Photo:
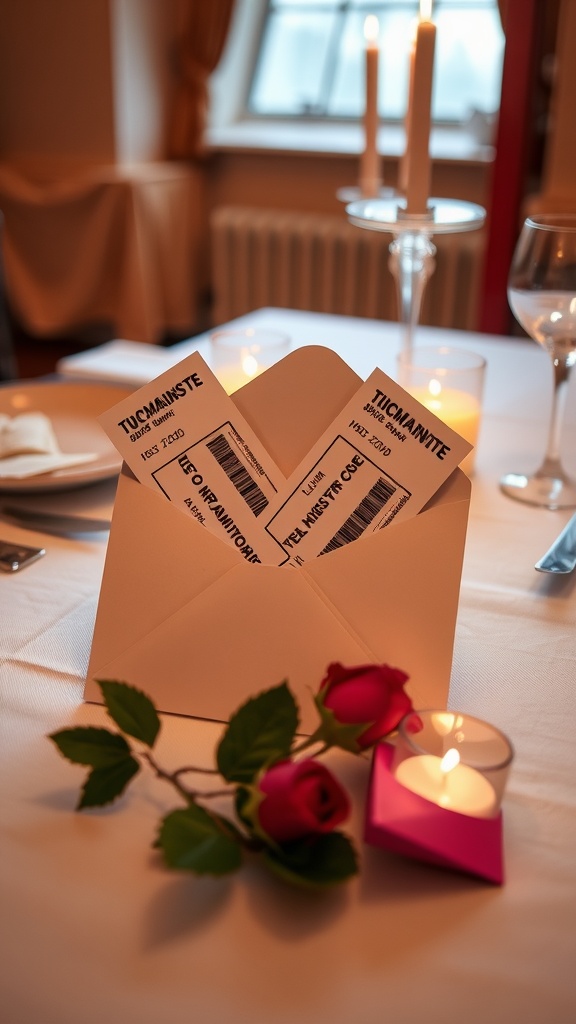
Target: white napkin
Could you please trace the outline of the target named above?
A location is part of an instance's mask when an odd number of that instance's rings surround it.
[[[56,368],[59,374],[67,378],[109,381],[121,381],[136,386],[150,382],[184,357],[171,352],[170,348],[157,348],[147,344],[116,339],[92,349],[63,358],[58,361]]]
[[[61,452],[49,418],[41,413],[27,413],[11,417],[0,413],[0,478],[12,478],[21,479],[92,461],[97,457],[96,453],[73,453],[65,454]]]

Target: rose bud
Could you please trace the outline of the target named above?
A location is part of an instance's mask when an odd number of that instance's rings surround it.
[[[270,838],[278,843],[284,843],[308,836],[332,831],[349,816],[350,806],[348,795],[331,773],[322,765],[312,758],[294,762],[284,760],[270,767],[259,781],[259,788],[265,795],[258,807],[258,817],[260,825]]]
[[[361,750],[370,747],[381,738],[394,730],[405,715],[412,710],[412,701],[402,688],[409,677],[402,670],[385,665],[369,665],[347,668],[336,662],[328,666],[326,675],[320,686],[319,697],[323,706],[332,711],[338,723],[345,725],[367,724],[368,728],[355,739]]]

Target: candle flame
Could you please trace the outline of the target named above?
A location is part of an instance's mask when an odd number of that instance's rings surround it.
[[[432,20],[432,0],[420,0],[420,20],[428,22]]]
[[[258,363],[255,357],[251,354],[246,354],[242,356],[242,368],[247,377],[254,377],[258,371]]]
[[[431,396],[436,397],[441,394],[442,388],[441,382],[434,378],[429,381],[428,388]]]
[[[460,756],[458,751],[454,748],[450,748],[443,757],[440,764],[440,770],[445,774],[447,774],[455,768],[460,761]]]
[[[365,20],[364,25],[364,36],[367,42],[374,42],[377,40],[379,32],[379,23],[378,18],[374,15],[368,15]]]

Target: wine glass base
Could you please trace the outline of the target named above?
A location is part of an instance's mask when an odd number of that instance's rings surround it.
[[[543,507],[553,510],[576,507],[576,483],[565,477],[564,478],[547,476],[527,476],[522,474],[508,473],[500,481],[500,487],[504,494],[513,499],[535,506]]]

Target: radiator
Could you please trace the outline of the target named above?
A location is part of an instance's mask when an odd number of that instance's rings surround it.
[[[272,306],[389,320],[398,319],[395,283],[388,266],[390,234],[358,228],[348,222],[344,212],[337,216],[225,205],[214,210],[211,217],[211,260],[214,322],[222,323],[261,307]],[[477,313],[484,246],[483,231],[475,231],[459,234],[434,236],[437,252],[435,270],[426,287],[420,323],[469,330],[477,329]]]

